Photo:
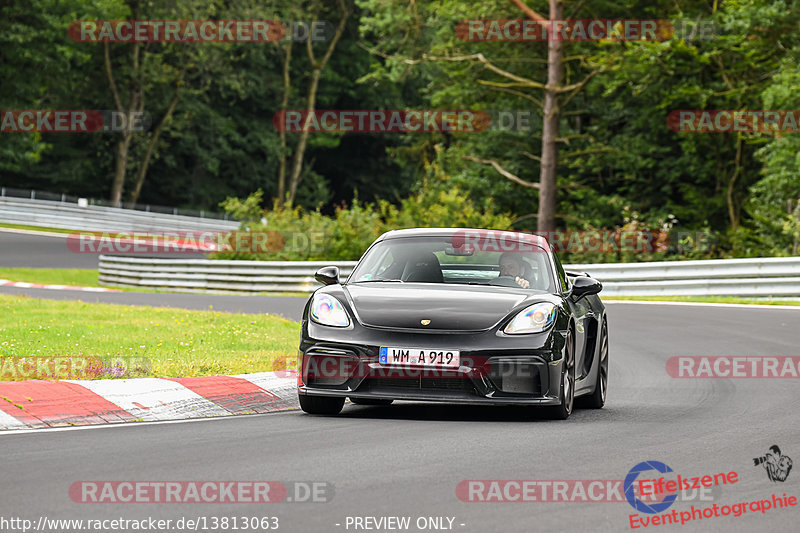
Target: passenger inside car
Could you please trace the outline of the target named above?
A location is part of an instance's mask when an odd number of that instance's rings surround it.
[[[518,253],[510,252],[506,252],[500,255],[499,264],[499,277],[508,277],[513,278],[518,285],[523,288],[529,288],[531,284],[531,280],[526,278],[526,274],[527,264]]]

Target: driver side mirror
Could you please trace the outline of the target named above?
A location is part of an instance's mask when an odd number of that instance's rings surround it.
[[[332,285],[340,283],[339,278],[339,268],[336,266],[328,266],[320,269],[316,272],[314,277],[316,281],[320,282],[324,285]]]
[[[599,293],[602,289],[602,285],[599,281],[587,276],[579,276],[574,279],[572,289],[572,296],[577,300],[585,296]]]

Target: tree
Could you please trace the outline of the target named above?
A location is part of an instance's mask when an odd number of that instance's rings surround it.
[[[699,134],[670,131],[665,118],[676,109],[749,110],[771,109],[763,91],[796,65],[791,52],[798,45],[796,9],[781,1],[750,1],[709,6],[701,2],[682,2],[670,18],[675,21],[676,35],[665,42],[645,42],[623,47],[604,47],[591,61],[601,65],[601,71],[578,104],[586,108],[582,128],[589,136],[585,149],[610,147],[613,151],[596,153],[573,161],[568,167],[572,182],[590,185],[593,201],[589,206],[602,210],[605,205],[637,211],[650,227],[658,227],[673,213],[683,228],[707,229],[723,233],[749,223],[741,208],[748,205],[748,189],[757,182],[763,166],[755,154],[774,136],[769,134],[740,132]],[[588,193],[583,194],[581,203],[576,203],[577,194],[567,199],[583,215]],[[777,100],[782,107],[789,100]]]
[[[542,140],[541,149],[539,191],[539,201],[537,223],[537,231],[546,232],[555,230],[556,190],[556,178],[558,151],[556,142],[559,136],[559,128],[561,116],[558,100],[559,94],[563,91],[562,82],[563,78],[562,45],[560,40],[548,36],[547,83],[543,90],[544,94]],[[549,0],[549,10],[550,20],[559,20],[563,18],[563,5],[561,0]],[[530,19],[544,21],[544,17],[533,11],[521,0],[509,0],[514,4]]]
[[[202,44],[184,43],[147,43],[139,42],[112,44],[106,41],[102,43],[103,49],[103,67],[115,109],[120,115],[126,117],[118,138],[115,151],[115,166],[109,201],[116,206],[121,204],[130,164],[129,160],[132,144],[136,138],[134,117],[146,113],[153,115],[157,105],[151,104],[145,107],[149,94],[162,92],[166,89],[170,96],[159,118],[153,121],[154,128],[151,134],[144,133],[139,136],[145,145],[144,154],[138,164],[138,170],[129,198],[132,203],[138,200],[155,150],[163,131],[167,128],[184,89],[184,82],[189,65],[205,59],[206,51]],[[199,15],[204,18],[214,13],[214,8],[200,2],[183,2],[179,6],[165,9],[159,3],[139,0],[122,0],[110,8],[104,5],[105,15],[110,19],[130,18],[136,20],[192,19]],[[117,51],[112,59],[112,47]]]
[[[64,27],[77,17],[77,7],[54,0],[42,0],[36,9],[32,9],[28,1],[10,0],[0,5],[0,80],[0,109],[7,110],[39,109],[45,106],[54,108],[71,98],[76,85],[81,78],[81,70],[91,56],[76,43],[64,42]],[[36,179],[31,177],[31,168],[39,164],[52,147],[50,139],[38,132],[22,133],[0,133],[0,171],[19,186],[36,183]]]
[[[327,44],[323,54],[318,60],[314,51],[313,35],[310,30],[306,39],[305,46],[311,71],[305,98],[305,112],[310,115],[315,112],[317,103],[317,94],[322,73],[330,60],[339,41],[343,34],[352,10],[343,0],[338,0],[338,8],[340,19],[330,40]],[[305,125],[300,133],[299,138],[293,152],[291,169],[288,175],[288,193],[286,181],[287,164],[285,160],[281,162],[278,177],[278,198],[280,202],[284,202],[289,206],[293,206],[302,174],[304,159],[310,133],[309,125]],[[291,85],[290,70],[292,46],[291,41],[286,45],[283,71],[284,89],[281,105],[281,110],[285,112],[288,102]],[[317,21],[321,7],[319,2],[315,2],[311,12],[313,21]],[[281,149],[286,150],[286,139],[285,132],[281,131]]]
[[[402,41],[390,38],[373,45],[372,51],[386,60],[387,76],[403,76],[393,63],[399,63],[415,66],[427,63],[466,63],[475,67],[478,74],[489,73],[488,79],[482,78],[477,81],[478,86],[532,102],[541,110],[542,129],[539,135],[539,156],[522,149],[524,157],[539,164],[539,181],[535,182],[520,177],[494,158],[489,158],[470,153],[462,155],[466,160],[491,166],[499,175],[521,186],[538,191],[537,230],[548,231],[555,229],[558,156],[558,143],[569,142],[560,135],[560,125],[563,119],[563,111],[559,102],[561,95],[567,95],[566,102],[572,99],[597,72],[588,72],[581,81],[563,84],[565,61],[584,61],[582,56],[563,58],[562,42],[547,35],[547,53],[538,60],[546,66],[546,71],[533,67],[528,67],[520,51],[507,46],[494,48],[493,59],[483,52],[465,53],[465,49],[475,49],[477,45],[458,41],[454,35],[441,31],[430,40],[431,52],[426,51],[418,42],[408,38]],[[406,32],[421,35],[421,31],[412,29],[422,24],[433,24],[445,28],[448,15],[456,18],[464,13],[458,2],[446,2],[438,11],[432,6],[426,6],[430,11],[422,13],[423,8],[405,20],[394,16],[392,20],[401,20],[411,28]],[[520,0],[508,0],[505,9],[493,1],[476,2],[471,6],[475,13],[488,12],[507,13],[509,4],[530,20],[544,22],[548,20]],[[549,0],[549,19],[563,19],[563,3],[558,0]],[[368,19],[371,34],[380,35],[387,25],[386,19]],[[362,0],[360,4],[377,12],[386,9],[385,2]],[[465,88],[465,93],[485,99],[486,95],[477,94],[472,88]],[[498,61],[510,61],[513,67],[505,68],[498,66]],[[452,96],[454,91],[444,87],[442,93]],[[392,5],[397,12],[403,9],[398,5]],[[547,82],[535,81],[542,76]],[[463,92],[459,100],[466,100]],[[476,44],[485,48],[485,42]]]

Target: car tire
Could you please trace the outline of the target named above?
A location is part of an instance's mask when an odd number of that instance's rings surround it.
[[[335,415],[341,412],[345,399],[344,397],[332,397],[305,395],[298,395],[301,409],[308,414],[325,415]]]
[[[392,404],[394,400],[388,399],[359,398],[350,397],[350,402],[355,405],[378,406],[387,406]]]
[[[559,396],[561,401],[560,405],[550,407],[548,413],[550,418],[556,420],[566,420],[571,414],[574,408],[575,398],[574,399],[575,381],[575,362],[574,335],[570,326],[565,343],[565,357],[561,375],[560,392]]]
[[[601,340],[597,378],[594,392],[590,395],[583,398],[582,406],[593,409],[599,409],[603,407],[606,401],[608,380],[608,339],[607,322],[604,318],[601,330]]]

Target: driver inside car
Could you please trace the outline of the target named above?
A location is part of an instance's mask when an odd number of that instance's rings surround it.
[[[520,256],[512,252],[506,252],[501,254],[499,262],[499,277],[511,277],[521,288],[530,288],[530,281],[524,278],[525,264]]]

